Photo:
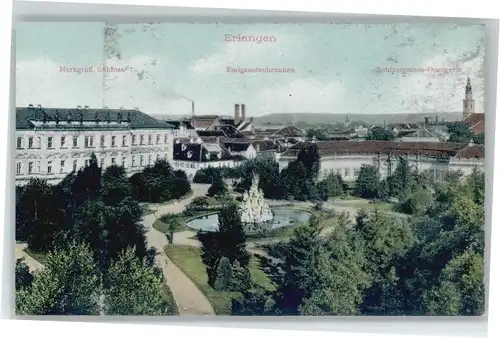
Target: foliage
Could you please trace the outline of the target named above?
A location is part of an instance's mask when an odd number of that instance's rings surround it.
[[[470,127],[467,125],[461,122],[451,122],[453,123],[449,123],[447,127],[449,135],[448,142],[465,143],[469,143],[472,138],[473,138],[473,134]]]
[[[276,313],[275,305],[275,301],[271,292],[267,291],[260,287],[251,290],[243,291],[242,296],[232,301],[232,315],[241,316],[275,315]]]
[[[185,174],[179,171],[174,171],[168,162],[164,160],[157,160],[153,166],[149,166],[140,173],[136,174],[130,178],[130,182],[134,188],[134,195],[140,202],[147,202],[160,203],[174,199],[180,198],[189,192],[191,189],[189,182]]]
[[[48,255],[43,269],[36,274],[30,286],[16,291],[16,312],[21,315],[98,315],[100,311],[99,299],[101,291],[101,286],[98,269],[95,263],[89,245],[69,243],[64,250],[52,252]]]
[[[169,214],[162,215],[159,220],[165,224],[168,230],[168,232],[166,233],[169,243],[172,244],[174,239],[174,233],[179,229],[181,225],[179,222],[178,217],[174,214],[169,213]]]
[[[109,286],[104,293],[104,311],[106,315],[130,315],[134,316],[143,315],[148,315],[152,316],[167,315],[169,305],[162,296],[162,289],[163,281],[162,274],[158,275],[152,267],[147,264],[145,260],[139,259],[133,249],[129,248],[121,253],[116,260],[112,262],[108,274]]]
[[[224,181],[220,180],[216,180],[218,181],[214,181],[207,191],[207,195],[211,197],[223,195],[228,191],[228,189]]]
[[[21,258],[16,260],[15,272],[15,288],[16,290],[20,290],[27,287],[30,287],[31,284],[34,278],[34,277],[31,273],[27,264],[26,263],[24,258]]]
[[[214,284],[214,289],[218,291],[232,291],[231,289],[233,277],[232,267],[231,263],[227,257],[221,257],[218,264],[216,272],[216,278]]]
[[[196,197],[191,201],[187,207],[187,209],[191,210],[192,211],[198,211],[207,209],[209,205],[208,198],[205,196],[200,196]]]
[[[354,190],[354,194],[359,197],[364,198],[372,199],[378,197],[379,187],[380,187],[379,176],[378,171],[376,167],[371,165],[362,165],[358,174],[355,184]]]
[[[280,267],[284,273],[284,278],[281,286],[279,290],[279,299],[276,301],[278,306],[284,314],[297,314],[298,307],[304,298],[309,298],[319,280],[320,269],[319,264],[319,259],[321,248],[321,241],[320,237],[321,227],[319,221],[316,217],[312,217],[308,223],[294,230],[294,232],[290,240],[283,258],[283,262]]]
[[[424,215],[431,206],[433,202],[431,194],[426,189],[420,188],[409,195],[407,198],[398,205],[398,209],[402,212],[405,213],[419,216]]]
[[[373,140],[390,141],[394,140],[395,136],[391,131],[389,131],[382,127],[378,126],[373,126],[369,131],[367,137],[366,135],[366,140]]]
[[[240,217],[237,205],[233,203],[225,206],[220,212],[218,217],[219,221],[218,228],[220,229],[216,232],[199,233],[198,238],[202,245],[202,259],[207,269],[208,281],[209,285],[214,286],[217,276],[217,270],[220,260],[225,256],[229,261],[231,265],[237,260],[243,269],[248,270],[248,266],[250,258],[250,254],[246,251],[246,237]]]

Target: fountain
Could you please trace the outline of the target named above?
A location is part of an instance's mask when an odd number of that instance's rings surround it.
[[[265,203],[263,191],[259,187],[259,178],[256,174],[252,180],[252,184],[248,192],[244,192],[242,203],[238,206],[241,214],[241,220],[243,224],[251,224],[253,225],[265,223],[272,221],[274,216],[272,211],[268,204]]]
[[[282,207],[276,207],[272,208],[265,202],[263,191],[258,187],[259,183],[259,178],[256,174],[252,180],[251,188],[248,191],[243,193],[242,201],[238,207],[241,219],[245,232],[250,234],[293,225],[297,223],[306,222],[311,216],[308,211],[298,209]],[[194,230],[209,231],[218,231],[218,214],[214,213],[189,220],[186,225]]]

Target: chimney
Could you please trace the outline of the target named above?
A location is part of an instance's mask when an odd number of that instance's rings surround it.
[[[42,105],[40,104],[37,105],[38,108],[42,108]]]
[[[195,103],[193,99],[192,101],[192,116],[196,115],[195,114]]]
[[[89,109],[89,106],[87,105],[84,106],[85,109]]]
[[[29,108],[33,108],[33,104],[29,104],[28,106]]]
[[[235,104],[234,117],[235,122],[239,122],[240,120],[240,104]]]
[[[246,121],[246,106],[245,104],[241,104],[241,119],[242,121]]]

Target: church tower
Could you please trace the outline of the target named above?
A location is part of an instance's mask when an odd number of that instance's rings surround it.
[[[470,78],[467,79],[467,84],[465,90],[465,98],[463,101],[463,120],[464,120],[469,116],[475,113],[475,102],[472,96],[472,88],[470,80]]]

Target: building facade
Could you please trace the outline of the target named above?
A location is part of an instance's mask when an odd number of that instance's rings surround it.
[[[406,158],[413,169],[428,175],[434,180],[442,180],[448,171],[462,171],[466,176],[476,168],[484,171],[484,147],[480,145],[452,143],[416,142],[366,141],[355,142],[345,141],[332,142],[328,141],[319,141],[312,144],[302,143],[287,150],[278,159],[280,170],[287,168],[289,161],[296,160],[299,152],[307,146],[312,146],[316,148],[320,155],[319,180],[331,174],[338,174],[346,181],[354,181],[363,165],[374,165],[378,170],[382,178],[391,175],[397,167],[400,157]]]
[[[16,109],[16,184],[24,185],[32,178],[46,179],[50,184],[57,184],[68,174],[81,168],[88,163],[92,154],[96,155],[99,165],[103,168],[113,165],[122,165],[129,176],[140,171],[160,159],[172,160],[173,128],[170,124],[153,118],[137,110],[99,109],[80,108],[74,109],[64,109],[46,108],[29,106]]]

